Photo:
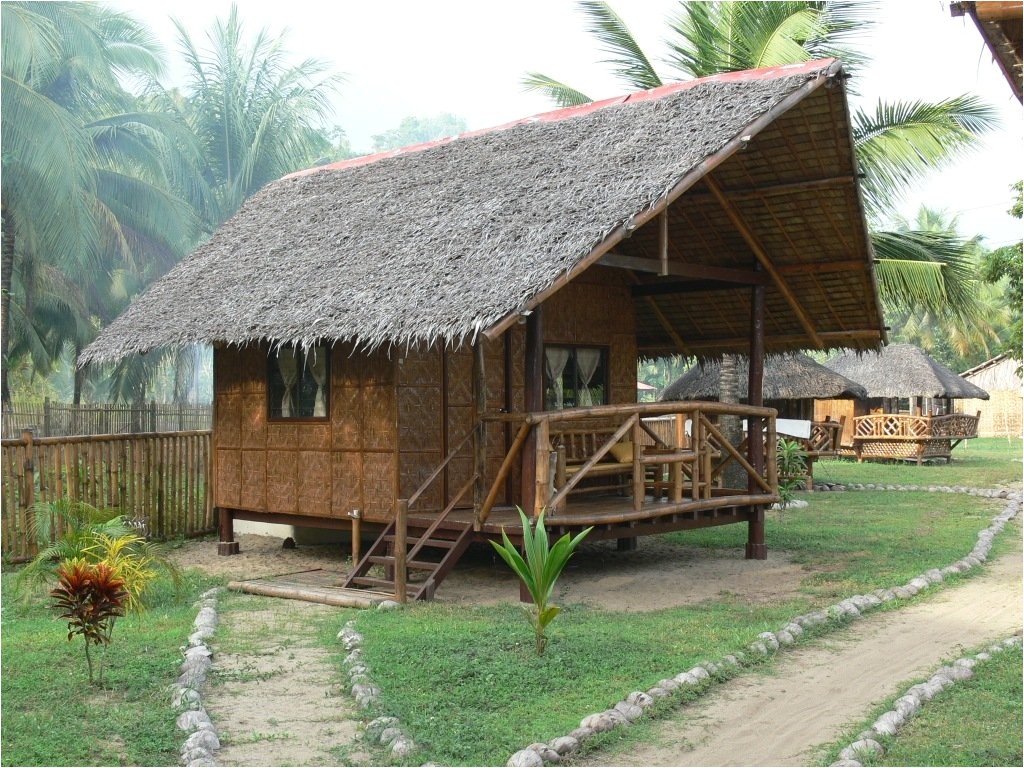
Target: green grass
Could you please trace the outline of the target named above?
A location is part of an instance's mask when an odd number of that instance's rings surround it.
[[[796,614],[872,589],[901,584],[931,568],[948,564],[968,554],[981,530],[1006,502],[956,494],[900,493],[897,505],[891,493],[809,494],[810,506],[770,517],[766,533],[771,551],[783,550],[808,570],[799,599],[769,604],[750,604],[738,598],[717,599],[697,606],[636,615],[568,605],[552,626],[550,646],[544,658],[533,654],[531,629],[517,604],[486,608],[467,608],[418,603],[401,612],[360,613],[357,624],[366,637],[362,651],[382,692],[381,713],[396,715],[424,751],[414,758],[452,765],[492,765],[534,741],[545,741],[574,729],[583,715],[605,709],[635,690],[642,690],[703,660],[713,660],[751,643],[759,632],[777,629]],[[668,535],[683,543],[733,551],[742,547],[747,533],[744,525],[723,527]]]
[[[68,642],[65,623],[55,618],[42,598],[27,605],[11,594],[15,573],[2,575],[2,668],[3,696],[0,765],[176,765],[183,735],[175,726],[171,695],[182,658],[180,650],[191,631],[196,612],[192,604],[196,595],[210,586],[210,581],[189,573],[184,597],[178,601],[166,585],[155,593],[145,614],[119,619],[105,656],[102,686],[89,684],[81,637]]]
[[[979,488],[1000,487],[1013,483],[1020,484],[1022,477],[1022,440],[1018,438],[979,438],[964,441],[952,451],[953,461],[948,465],[942,460],[919,466],[911,462],[892,462],[870,461],[859,463],[851,459],[822,460],[814,463],[815,482],[839,483],[954,486],[961,485]]]
[[[1022,688],[1022,654],[1020,648],[1010,648],[976,665],[973,678],[958,682],[925,704],[920,712],[904,726],[897,736],[881,739],[886,755],[863,759],[865,765],[896,766],[1022,766],[1022,733],[1024,726],[1021,703],[1024,692]],[[850,729],[843,739],[829,749],[821,764],[828,765],[835,760],[843,747],[855,740],[858,733],[870,727],[876,718],[893,706],[894,697],[880,706],[859,726]],[[900,688],[901,694],[913,684],[909,682]],[[966,656],[984,649],[979,648]]]

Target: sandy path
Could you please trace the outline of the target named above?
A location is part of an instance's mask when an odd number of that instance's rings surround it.
[[[650,744],[632,746],[627,752],[590,757],[587,765],[656,766],[796,766],[813,764],[816,748],[841,736],[843,728],[867,715],[873,705],[904,690],[910,682],[926,676],[961,650],[1011,635],[1022,627],[1022,553],[1019,527],[1012,526],[1018,541],[1014,551],[989,564],[984,573],[912,607],[859,620],[849,629],[807,647],[784,653],[772,676],[745,676],[728,682],[706,698],[680,711],[679,715],[658,725]]]
[[[217,763],[224,766],[353,765],[366,764],[366,755],[359,751],[357,711],[352,699],[344,693],[337,665],[331,665],[328,653],[318,647],[309,622],[313,615],[336,610],[325,606],[293,600],[277,600],[271,609],[226,611],[221,614],[221,623],[214,641],[213,675],[204,695],[205,706],[217,728],[223,746],[216,756]]]

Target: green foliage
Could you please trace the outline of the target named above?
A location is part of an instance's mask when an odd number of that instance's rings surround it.
[[[982,263],[982,279],[987,283],[1003,286],[1003,299],[1011,317],[1008,323],[1001,351],[1018,360],[1022,359],[1022,294],[1024,287],[1024,243],[1019,242],[996,249],[987,255]],[[1008,213],[1018,219],[1024,217],[1024,182],[1018,181],[1012,186],[1015,194],[1013,203]]]
[[[571,538],[566,533],[551,547],[544,523],[544,510],[540,513],[534,527],[520,507],[518,511],[523,526],[523,557],[502,528],[502,544],[491,542],[495,550],[523,582],[533,601],[533,607],[527,612],[535,632],[535,649],[538,656],[543,655],[547,644],[546,628],[562,610],[548,602],[558,579],[569,559],[580,543],[593,528],[588,528]]]
[[[166,547],[156,542],[150,542],[139,536],[115,508],[100,509],[82,501],[65,497],[56,501],[36,504],[33,508],[34,532],[41,546],[39,554],[19,572],[15,586],[26,600],[34,590],[54,582],[61,562],[78,559],[94,564],[107,563],[124,582],[128,592],[127,605],[130,610],[141,611],[148,591],[159,570],[175,585],[180,584],[181,572],[166,555]]]
[[[794,492],[804,487],[805,477],[807,469],[806,452],[798,441],[783,439],[779,439],[777,445],[777,469],[779,477],[779,490],[782,508],[788,507],[794,498]]]
[[[124,615],[129,594],[124,588],[125,582],[108,563],[90,564],[79,558],[63,562],[58,569],[58,585],[50,591],[51,605],[60,618],[68,620],[68,641],[78,634],[83,637],[90,682],[102,681],[102,666],[95,677],[90,650],[91,645],[110,645],[115,617]]]
[[[450,113],[441,113],[434,117],[422,117],[408,116],[403,118],[397,127],[372,136],[373,151],[376,152],[423,143],[438,139],[457,135],[466,131],[467,127],[465,120]]]

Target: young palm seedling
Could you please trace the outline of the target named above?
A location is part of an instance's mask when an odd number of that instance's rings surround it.
[[[523,528],[523,555],[518,550],[502,529],[503,543],[490,542],[494,548],[521,580],[531,596],[534,605],[527,612],[535,632],[536,652],[538,656],[543,655],[547,643],[546,628],[562,609],[549,603],[554,587],[569,558],[592,527],[586,529],[572,538],[566,533],[551,547],[544,523],[544,511],[539,514],[535,527],[531,525],[525,513],[518,509]]]

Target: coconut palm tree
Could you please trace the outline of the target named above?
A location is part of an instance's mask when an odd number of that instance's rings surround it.
[[[6,371],[13,344],[32,348],[41,363],[45,352],[53,359],[67,342],[82,347],[96,331],[95,318],[109,313],[107,303],[118,271],[141,271],[154,244],[179,254],[195,243],[199,222],[192,203],[203,184],[190,136],[170,115],[138,109],[138,103],[121,85],[122,76],[156,77],[160,72],[159,47],[133,18],[94,3],[7,3],[2,4],[2,222],[2,352],[5,364],[0,379],[3,403],[10,401]],[[48,327],[44,309],[63,320],[58,327]]]
[[[976,320],[977,310],[970,287],[955,282],[969,273],[970,251],[956,251],[954,241],[945,240],[941,252],[930,248],[936,238],[909,232],[884,232],[876,228],[900,197],[919,177],[956,159],[974,146],[976,136],[994,125],[993,112],[972,96],[959,96],[934,104],[915,102],[890,104],[880,102],[871,114],[856,109],[852,118],[855,150],[863,177],[862,187],[877,254],[887,262],[879,270],[884,301],[917,307]],[[859,37],[869,29],[878,4],[856,0],[828,0],[821,2],[681,2],[670,24],[668,76],[659,75],[621,18],[603,0],[587,0],[578,4],[588,19],[588,29],[611,57],[605,60],[615,76],[633,89],[648,89],[671,81],[827,57],[841,58],[851,70],[864,63],[865,57],[856,50]],[[565,107],[591,101],[583,92],[536,72],[527,74],[522,82],[528,90],[538,90]]]
[[[179,36],[179,45],[190,73],[185,97],[175,92],[164,93],[164,103],[183,117],[200,141],[208,167],[207,179],[214,192],[215,204],[211,229],[237,211],[244,200],[265,184],[295,170],[310,167],[333,148],[324,130],[331,113],[330,99],[343,79],[339,74],[327,74],[327,63],[309,58],[295,65],[289,63],[285,36],[261,30],[247,43],[236,5],[232,5],[227,20],[217,19],[206,36],[210,47],[200,50],[180,21],[174,20]]]

